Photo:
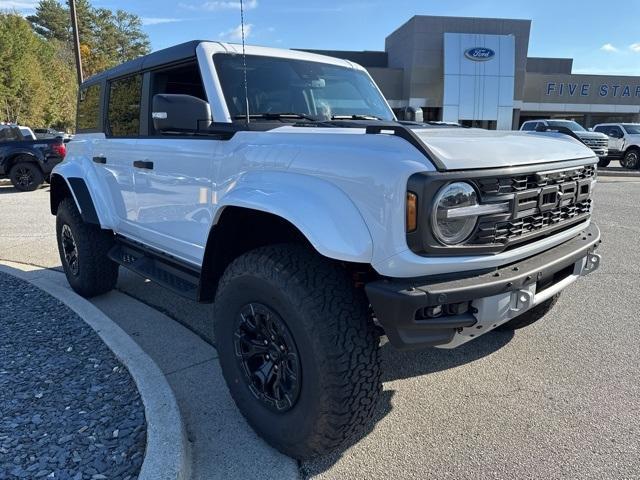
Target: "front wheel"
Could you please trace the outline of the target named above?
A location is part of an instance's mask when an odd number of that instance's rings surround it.
[[[495,329],[499,331],[512,331],[526,327],[534,323],[543,318],[546,314],[550,312],[557,302],[559,298],[560,294],[556,294],[556,295],[534,307],[520,315],[505,323]]]
[[[602,168],[607,167],[610,163],[612,161],[606,158],[599,158],[597,166]]]
[[[44,182],[44,177],[40,169],[36,163],[30,162],[19,162],[12,167],[9,174],[11,182],[17,190],[25,192],[35,190]]]
[[[363,430],[372,416],[381,390],[378,351],[378,337],[368,311],[368,303],[363,291],[354,287],[351,280],[341,267],[328,261],[306,248],[295,245],[277,245],[253,250],[236,259],[225,271],[216,296],[214,314],[215,341],[224,377],[238,407],[254,430],[275,448],[294,458],[305,459],[337,449]]]
[[[99,225],[85,223],[72,198],[65,198],[60,204],[57,211],[56,224],[57,241],[61,262],[68,281],[75,292],[85,297],[91,297],[108,292],[114,288],[117,281],[118,271],[118,265],[107,257],[107,253],[113,244],[113,236],[110,232],[101,229]]]

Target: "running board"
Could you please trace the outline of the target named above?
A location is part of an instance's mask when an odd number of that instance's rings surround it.
[[[171,290],[179,295],[197,302],[200,277],[200,271],[175,259],[123,238],[117,236],[115,245],[107,252],[110,259],[137,274]]]

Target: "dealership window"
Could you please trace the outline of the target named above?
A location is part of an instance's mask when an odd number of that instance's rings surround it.
[[[107,116],[107,133],[112,136],[125,137],[135,136],[139,135],[140,125],[140,104],[142,80],[141,74],[110,82],[108,111]]]
[[[97,130],[99,127],[100,103],[101,84],[96,84],[81,89],[79,97],[77,116],[77,131],[86,131]]]

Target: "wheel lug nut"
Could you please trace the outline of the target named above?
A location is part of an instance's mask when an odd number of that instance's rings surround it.
[[[266,340],[264,340],[264,345],[268,345],[268,341]]]
[[[281,352],[282,350],[283,352],[285,348],[282,344],[280,347]]]
[[[269,354],[267,354],[266,357],[267,361],[270,357]]]

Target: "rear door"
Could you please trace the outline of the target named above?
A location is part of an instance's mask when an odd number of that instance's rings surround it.
[[[141,136],[136,145],[134,172],[137,206],[136,220],[137,236],[142,242],[200,267],[213,216],[211,200],[214,152],[220,147],[221,141],[211,137],[190,135],[162,134],[154,130],[151,115],[152,96],[159,93],[191,95],[206,100],[206,96],[196,60],[176,66],[145,73],[144,103],[147,113],[146,134]]]
[[[111,189],[114,193],[114,198],[121,222],[118,228],[118,232],[129,236],[136,236],[137,207],[134,184],[133,163],[139,157],[136,153],[138,138],[140,131],[140,108],[142,85],[142,74],[136,74],[115,79],[109,80],[107,86],[106,112],[104,129],[105,133],[105,140],[97,159],[110,174]]]

